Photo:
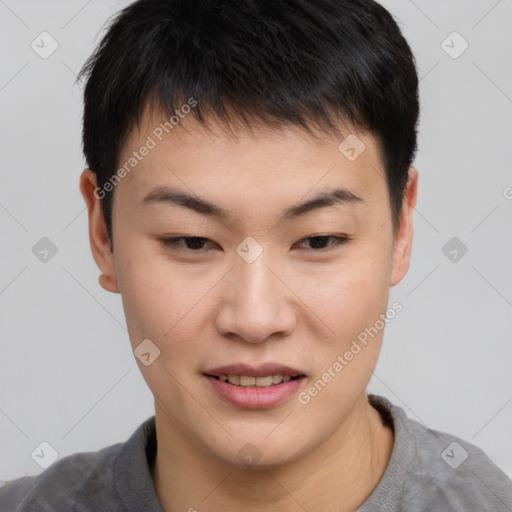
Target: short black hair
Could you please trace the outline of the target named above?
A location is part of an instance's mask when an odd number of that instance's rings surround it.
[[[83,150],[88,167],[97,175],[97,187],[102,188],[116,171],[121,150],[130,131],[140,120],[145,108],[152,106],[164,115],[172,116],[179,107],[193,98],[196,103],[190,114],[207,127],[209,118],[215,116],[229,126],[232,118],[248,126],[259,125],[277,128],[289,125],[301,126],[313,135],[310,126],[322,129],[326,133],[339,133],[340,120],[364,133],[371,132],[378,142],[386,175],[394,228],[396,232],[410,165],[417,151],[417,126],[419,113],[418,80],[414,56],[397,23],[387,10],[373,0],[138,0],[121,10],[109,24],[107,32],[81,70],[77,80],[88,78],[84,89]],[[101,197],[101,204],[112,248],[112,190]]]

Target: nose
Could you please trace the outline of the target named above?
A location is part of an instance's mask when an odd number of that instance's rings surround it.
[[[261,343],[273,336],[284,336],[290,334],[295,327],[297,319],[296,297],[287,285],[285,272],[278,269],[277,265],[268,260],[265,251],[254,261],[249,263],[241,258],[235,258],[234,266],[222,283],[222,302],[218,308],[215,320],[217,330],[221,335],[239,339],[251,343]]]

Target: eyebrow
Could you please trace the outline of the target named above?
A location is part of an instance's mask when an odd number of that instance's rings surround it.
[[[199,197],[188,194],[178,190],[167,187],[157,187],[148,193],[141,202],[142,207],[153,204],[164,204],[181,206],[187,208],[205,216],[217,218],[223,220],[228,220],[233,217],[232,212]],[[281,216],[280,220],[287,220],[303,216],[315,210],[333,206],[340,204],[344,205],[351,204],[364,203],[363,199],[351,191],[345,188],[338,188],[328,191],[322,191],[313,197],[295,205],[285,210]]]

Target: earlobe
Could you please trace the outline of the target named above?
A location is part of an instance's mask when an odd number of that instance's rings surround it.
[[[80,178],[80,190],[86,204],[88,212],[89,230],[89,237],[92,254],[95,261],[101,272],[99,279],[99,284],[106,290],[115,293],[119,293],[119,289],[113,255],[103,214],[99,197],[96,193],[97,185],[96,174],[88,169],[84,169]]]
[[[416,204],[417,196],[418,172],[412,165],[409,169],[409,175],[404,197],[399,222],[399,226],[395,238],[392,259],[392,268],[390,286],[394,286],[401,281],[408,271],[412,246],[413,232],[413,217],[414,209]]]
[[[113,293],[119,293],[119,289],[118,284],[116,279],[113,280],[110,275],[108,275],[101,273],[98,279],[99,284],[107,291],[109,291]]]

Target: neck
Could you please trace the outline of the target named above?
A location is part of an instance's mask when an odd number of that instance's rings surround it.
[[[230,510],[285,512],[301,509],[343,512],[353,511],[361,505],[376,487],[386,468],[393,448],[394,438],[392,429],[384,424],[377,410],[372,407],[364,393],[350,417],[333,434],[329,439],[300,460],[271,470],[245,469],[235,468],[214,457],[209,457],[189,440],[181,435],[170,422],[164,411],[155,402],[155,410],[158,447],[154,464],[151,469],[154,483],[161,504],[167,512],[178,510],[199,510],[203,512]]]

